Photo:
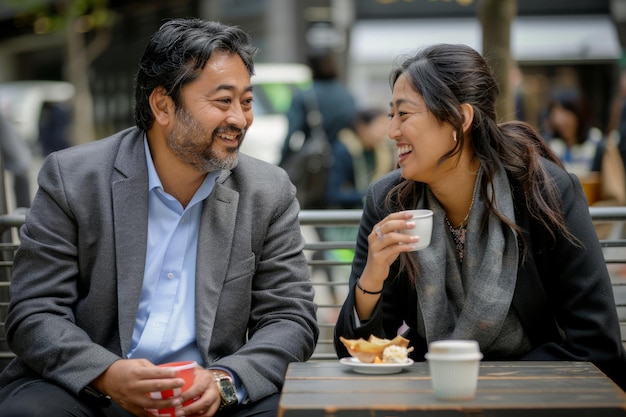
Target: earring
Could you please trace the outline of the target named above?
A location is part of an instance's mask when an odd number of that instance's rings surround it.
[[[456,132],[453,132],[453,138],[454,142],[457,142],[457,137]]]

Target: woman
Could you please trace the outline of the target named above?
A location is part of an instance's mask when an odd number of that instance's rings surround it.
[[[375,182],[369,189],[359,230],[348,295],[335,328],[335,347],[340,358],[349,354],[338,338],[394,337],[400,329],[413,345],[412,359],[423,360],[429,342],[442,339],[472,339],[478,341],[485,360],[590,360],[626,389],[626,356],[621,342],[612,287],[579,180],[568,173],[532,128],[520,122],[498,125],[495,110],[498,88],[486,63],[478,53],[465,45],[434,45],[409,58],[391,73],[392,92],[389,135],[397,143],[399,169]],[[427,207],[435,213],[430,247],[411,254],[409,244],[417,240],[397,231],[414,227],[399,210]]]
[[[619,162],[617,146],[612,141],[605,139],[600,129],[592,126],[590,113],[586,102],[578,91],[574,89],[554,92],[548,106],[547,129],[547,141],[550,148],[560,160],[568,172],[576,174],[581,181],[586,194],[589,205],[624,205],[625,193],[623,168]],[[604,238],[611,230],[611,224],[605,224],[600,228],[596,227],[599,237]],[[617,167],[610,161],[618,161]]]
[[[598,206],[621,206],[626,204],[626,180],[623,161],[618,149],[619,139],[612,136],[605,138],[600,130],[592,126],[590,113],[586,102],[577,90],[568,89],[554,93],[548,107],[547,129],[549,133],[547,141],[550,148],[560,160],[568,172],[576,174],[582,183],[589,205]],[[604,239],[619,235],[623,227],[621,223],[609,222],[596,222],[595,227],[599,239]]]
[[[604,140],[602,132],[597,128],[592,126],[590,115],[585,102],[579,93],[575,90],[567,90],[554,93],[548,107],[547,129],[549,133],[548,144],[569,172],[574,173],[582,178],[593,172],[598,173],[601,168],[601,164]]]

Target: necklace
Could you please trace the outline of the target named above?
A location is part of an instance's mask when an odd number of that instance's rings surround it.
[[[451,229],[459,230],[460,229],[464,228],[467,224],[468,219],[473,207],[474,202],[475,200],[476,186],[475,186],[473,191],[472,198],[468,211],[466,215],[462,221],[460,222],[458,226],[454,227],[451,224],[447,216],[445,217],[446,221]]]
[[[467,228],[463,223],[459,228],[454,228],[446,217],[445,219],[449,229],[452,235],[455,246],[456,251],[458,256],[461,263],[463,262],[465,241]]]
[[[461,263],[463,262],[465,241],[466,241],[467,223],[468,219],[473,207],[478,181],[476,181],[472,196],[472,199],[467,213],[465,217],[460,224],[456,227],[452,226],[447,216],[445,216],[445,220],[454,240],[455,246],[459,259]]]

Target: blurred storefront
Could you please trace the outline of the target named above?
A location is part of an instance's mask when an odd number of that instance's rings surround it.
[[[596,125],[604,129],[609,121],[611,103],[618,92],[620,65],[622,50],[618,33],[619,25],[613,11],[620,0],[518,0],[517,16],[511,29],[511,53],[518,67],[511,75],[511,82],[516,85],[519,117],[540,128],[546,103],[552,90],[563,88],[579,88],[589,99]],[[400,54],[409,52],[419,46],[442,42],[467,44],[482,52],[482,29],[477,17],[479,0],[410,2],[404,1],[377,2],[356,0],[357,12],[351,35],[349,80],[351,89],[357,93],[361,101],[380,102],[387,99],[389,92],[387,77],[393,59]]]

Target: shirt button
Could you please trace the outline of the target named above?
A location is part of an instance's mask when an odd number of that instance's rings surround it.
[[[174,278],[174,274],[172,273],[168,273],[167,276],[168,279],[170,279]]]

